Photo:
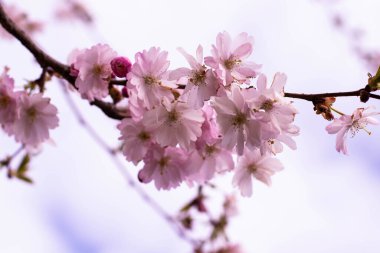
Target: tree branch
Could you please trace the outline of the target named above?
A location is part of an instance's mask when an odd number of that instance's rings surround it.
[[[29,50],[43,69],[50,68],[60,75],[74,87],[75,81],[76,78],[70,75],[70,67],[58,61],[46,53],[34,43],[30,37],[25,32],[18,28],[16,24],[7,16],[1,3],[0,4],[0,24],[12,35],[19,40],[21,44]],[[355,91],[342,92],[322,93],[310,94],[285,92],[285,97],[307,100],[308,101],[315,101],[318,99],[328,97],[341,97],[360,96],[362,91],[366,89],[360,89]],[[108,103],[97,99],[89,104],[94,105],[102,110],[104,114],[113,119],[120,120],[128,116],[128,113],[122,112],[111,103]],[[126,80],[122,79],[123,80],[110,80],[110,85],[125,85]],[[368,91],[368,96],[372,98],[380,99],[380,95],[373,94]]]
[[[343,97],[360,96],[363,91],[366,92],[366,90],[364,89],[360,89],[355,91],[341,92],[321,93],[312,94],[296,93],[291,93],[285,92],[284,96],[292,98],[301,99],[309,101],[314,101],[320,98],[333,97]],[[376,99],[380,99],[380,95],[374,94],[368,92],[369,97]]]
[[[28,49],[35,58],[38,63],[42,69],[46,69],[49,67],[59,74],[64,79],[69,82],[72,86],[76,88],[74,84],[76,78],[70,75],[70,67],[58,61],[46,53],[33,42],[33,40],[12,21],[5,12],[4,8],[2,3],[0,3],[0,23],[4,29],[16,38],[24,47]],[[103,111],[108,117],[119,120],[125,117],[115,106],[110,103],[105,102],[100,100],[95,100],[89,104],[94,105]]]

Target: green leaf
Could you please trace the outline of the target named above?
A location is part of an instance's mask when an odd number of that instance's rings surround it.
[[[21,162],[18,167],[17,172],[17,174],[23,175],[24,174],[27,172],[29,163],[30,162],[30,158],[29,154],[26,154],[23,158]]]
[[[33,183],[32,179],[29,178],[26,174],[29,168],[28,168],[30,160],[30,158],[29,154],[26,154],[21,161],[16,171],[15,176],[17,178],[25,182],[29,183]]]
[[[24,175],[16,175],[17,178],[27,183],[33,184],[31,183],[33,183],[32,179],[31,179],[28,177]]]

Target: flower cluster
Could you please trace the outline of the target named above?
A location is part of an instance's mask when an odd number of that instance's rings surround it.
[[[50,99],[45,97],[40,93],[34,94],[30,94],[25,91],[14,91],[14,81],[7,73],[7,69],[5,69],[0,76],[0,124],[4,131],[9,135],[14,135],[16,141],[20,142],[24,145],[30,147],[36,147],[41,143],[49,138],[49,130],[57,127],[58,125],[57,108],[50,103]]]
[[[137,53],[133,64],[127,75],[128,104],[132,117],[123,119],[118,126],[123,144],[122,150],[127,160],[137,164],[143,161],[143,166],[138,175],[139,180],[144,183],[154,181],[157,189],[169,189],[177,187],[183,182],[190,184],[203,183],[211,179],[217,174],[234,171],[233,184],[239,187],[243,196],[250,196],[252,192],[252,177],[270,185],[270,176],[282,169],[282,164],[273,156],[283,150],[283,143],[293,149],[297,146],[292,138],[298,134],[299,130],[293,123],[296,111],[291,102],[284,97],[285,74],[280,73],[276,74],[272,83],[268,85],[265,75],[259,73],[260,65],[246,60],[253,52],[253,38],[242,32],[234,39],[226,32],[218,34],[210,56],[203,57],[203,46],[198,46],[194,57],[181,48],[178,49],[190,66],[171,70],[167,52],[155,47]],[[91,53],[81,53],[73,64],[79,71],[77,86],[84,97],[90,99],[95,96],[84,95],[81,85],[87,86],[87,91],[95,89],[96,84],[107,79],[101,76],[97,77],[90,73],[99,62],[106,64],[111,62],[111,55],[103,56],[100,46],[96,46]],[[84,69],[82,62],[89,64]]]

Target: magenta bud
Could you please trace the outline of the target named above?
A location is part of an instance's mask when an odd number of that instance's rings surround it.
[[[70,76],[74,77],[78,77],[79,73],[79,69],[78,71],[74,66],[74,64],[71,64],[70,67],[69,72],[70,70]]]
[[[127,87],[123,87],[121,91],[122,92],[122,96],[125,97],[129,97],[128,91]]]
[[[130,72],[132,65],[132,64],[128,58],[124,57],[115,57],[111,62],[111,66],[112,70],[117,77],[126,77],[127,73]]]

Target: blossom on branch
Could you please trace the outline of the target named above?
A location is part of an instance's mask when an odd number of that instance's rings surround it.
[[[174,102],[172,103],[167,100],[164,100],[161,105],[146,113],[142,121],[144,125],[148,130],[153,132],[153,135],[156,142],[162,146],[175,146],[178,144],[185,149],[189,149],[191,143],[196,141],[197,137],[201,136],[202,132],[201,127],[204,120],[202,112],[191,108],[184,103],[180,102]]]
[[[128,81],[127,86],[132,96],[136,96],[141,99],[147,109],[151,109],[155,106],[160,104],[163,98],[173,99],[172,89],[177,87],[173,81],[169,81],[168,78],[169,73],[167,71],[170,63],[167,59],[167,51],[160,51],[160,48],[153,47],[146,51],[140,52],[135,55],[135,62],[127,76]]]
[[[231,151],[236,145],[236,151],[238,155],[242,155],[246,144],[251,148],[259,147],[261,136],[261,125],[255,118],[248,102],[246,98],[248,90],[241,90],[237,85],[233,85],[231,93],[224,97],[214,97],[211,104],[217,113],[217,120],[222,136],[222,141],[221,145]]]
[[[225,85],[229,86],[234,81],[241,83],[247,82],[249,78],[255,78],[261,65],[249,61],[245,61],[251,54],[253,50],[253,38],[246,33],[242,33],[232,40],[231,36],[226,32],[217,34],[216,45],[212,45],[212,56],[206,57],[205,60],[205,64],[216,70],[219,77],[223,80]]]
[[[133,162],[136,166],[139,161],[143,159],[146,154],[152,143],[151,136],[151,132],[147,131],[141,122],[136,122],[132,119],[127,118],[122,120],[120,124],[117,126],[120,131],[122,135],[119,139],[123,141],[122,151],[125,156],[127,160]]]
[[[153,181],[155,182],[155,185],[158,190],[163,189],[167,190],[169,189],[178,187],[188,174],[189,173],[185,170],[188,156],[186,152],[180,148],[170,147],[163,148],[158,145],[153,145],[144,159],[144,165],[143,169],[139,171],[138,178],[141,182],[146,183]]]
[[[18,93],[13,91],[14,87],[14,81],[7,73],[8,69],[6,67],[0,76],[0,124],[7,133],[10,133],[14,122],[17,116],[17,101]]]
[[[98,44],[89,49],[81,50],[74,51],[69,59],[69,63],[73,65],[75,69],[79,71],[78,77],[76,78],[75,85],[83,98],[92,101],[96,99],[101,99],[107,96],[109,92],[108,88],[108,84],[112,74],[113,73],[110,64],[113,59],[117,56],[116,52],[111,49],[108,45]]]
[[[336,139],[336,150],[346,155],[348,154],[347,145],[346,140],[347,142],[347,136],[350,131],[352,138],[359,130],[363,130],[369,134],[372,134],[365,128],[369,123],[374,125],[379,124],[379,121],[371,116],[378,115],[380,114],[379,112],[370,112],[366,111],[371,108],[369,107],[365,108],[358,108],[354,111],[352,115],[343,115],[338,119],[334,119],[334,121],[326,127],[326,131],[330,134],[337,134]]]
[[[217,95],[217,92],[222,84],[221,80],[216,75],[211,69],[207,69],[203,62],[203,48],[199,45],[196,52],[196,58],[190,55],[184,50],[181,48],[177,48],[180,52],[186,59],[190,65],[191,69],[187,68],[180,68],[175,70],[170,73],[170,78],[178,81],[176,83],[186,85],[182,96],[185,101],[192,107],[197,109],[202,107],[205,101],[209,100],[211,96]]]
[[[233,185],[239,187],[241,193],[243,197],[248,197],[252,195],[252,177],[268,185],[271,185],[271,176],[277,172],[283,169],[283,167],[280,161],[268,155],[261,155],[260,151],[257,149],[252,151],[246,150],[243,156],[239,157],[239,158],[235,174],[233,178]]]
[[[15,139],[28,146],[36,147],[42,142],[49,139],[49,130],[57,127],[58,125],[57,108],[51,104],[49,98],[43,98],[41,93],[29,95],[26,93],[24,93],[20,96],[18,105],[19,107],[18,117],[17,118],[13,125],[13,134],[15,135]]]

